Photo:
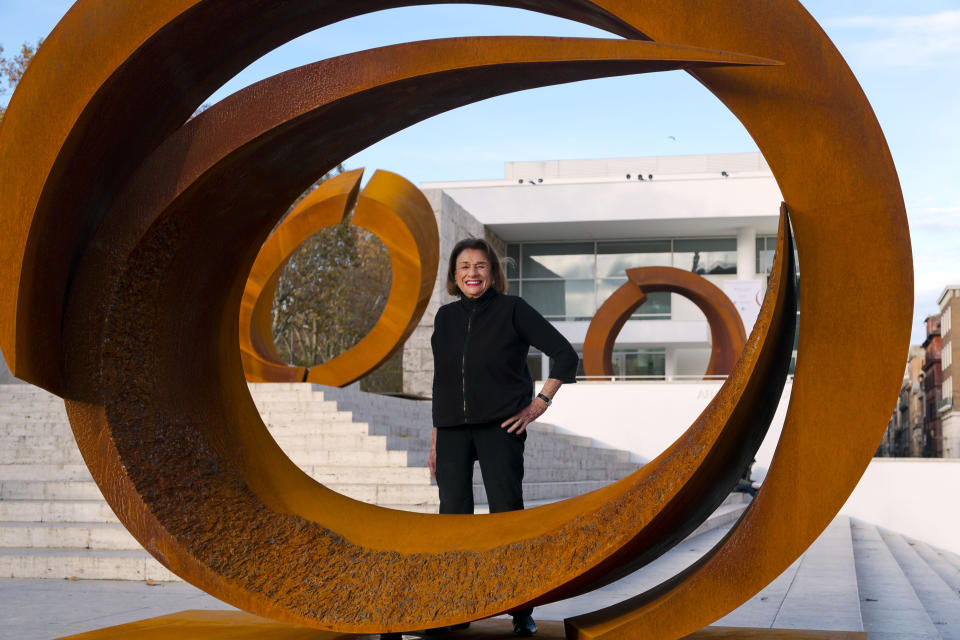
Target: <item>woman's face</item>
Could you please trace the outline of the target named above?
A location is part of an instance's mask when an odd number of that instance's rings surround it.
[[[468,298],[477,298],[484,294],[491,284],[491,266],[486,253],[480,250],[467,248],[463,250],[456,259],[455,266],[455,281],[461,292]]]

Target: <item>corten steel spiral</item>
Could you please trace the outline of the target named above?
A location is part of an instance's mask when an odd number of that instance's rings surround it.
[[[612,355],[617,337],[628,319],[647,300],[647,293],[658,292],[677,293],[692,301],[705,314],[711,333],[711,354],[705,374],[705,379],[729,375],[742,351],[746,340],[745,330],[737,309],[720,288],[696,273],[671,267],[641,267],[626,270],[627,280],[604,301],[589,325],[583,347],[584,374],[588,377],[613,377]]]
[[[420,190],[399,175],[385,171],[377,171],[361,193],[359,185],[363,169],[343,173],[324,182],[300,202],[273,232],[260,250],[246,282],[240,307],[239,336],[242,362],[247,380],[251,382],[309,382],[333,386],[346,386],[376,369],[398,349],[417,326],[429,301],[437,273],[439,245],[437,225],[431,206]],[[354,346],[331,360],[312,367],[296,366],[284,362],[277,353],[272,336],[272,306],[278,280],[288,259],[307,238],[324,228],[343,222],[351,214],[350,223],[373,233],[384,243],[391,260],[391,287],[385,307],[370,332]]]
[[[507,92],[581,79],[675,69],[689,71],[740,119],[770,164],[789,210],[803,279],[798,357],[786,423],[764,487],[734,528],[696,564],[662,585],[623,603],[566,621],[568,638],[676,638],[700,628],[736,607],[786,569],[831,521],[865,469],[882,435],[900,380],[909,337],[912,284],[910,244],[899,182],[880,128],[853,74],[813,19],[795,0],[678,1],[654,0],[489,0],[591,24],[626,39],[470,38],[408,43],[320,61],[259,82],[190,119],[202,101],[252,60],[307,31],[360,14],[412,3],[390,0],[158,0],[151,2],[80,0],[47,38],[18,87],[0,128],[0,344],[14,374],[63,397],[83,457],[112,508],[148,551],[181,577],[233,605],[273,619],[342,632],[402,630],[458,623],[591,590],[643,565],[683,538],[721,502],[758,446],[780,396],[792,350],[795,296],[790,232],[782,219],[777,258],[759,319],[731,376],[689,430],[655,460],[627,478],[590,494],[521,512],[476,516],[441,516],[392,511],[352,500],[327,489],[296,468],[269,436],[247,392],[237,342],[240,301],[246,277],[262,242],[296,196],[337,163],[385,136],[442,111]]]

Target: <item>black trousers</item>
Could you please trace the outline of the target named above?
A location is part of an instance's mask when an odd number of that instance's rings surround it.
[[[518,435],[509,433],[500,426],[501,420],[495,422],[438,428],[436,447],[436,475],[440,498],[440,514],[470,514],[474,513],[473,480],[474,461],[479,461],[483,481],[491,513],[503,512],[523,509],[522,482],[524,473],[523,460],[526,432]],[[531,615],[532,608],[510,612],[516,616]]]

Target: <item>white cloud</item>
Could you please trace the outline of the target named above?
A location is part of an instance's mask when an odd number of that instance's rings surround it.
[[[845,54],[856,62],[856,66],[878,68],[955,68],[960,67],[960,10],[950,10],[927,15],[913,16],[863,16],[832,19],[824,22],[832,30],[856,30],[869,32],[862,37],[847,41],[844,47]]]
[[[913,256],[914,280],[914,311],[913,342],[917,343],[923,340],[924,333],[922,323],[923,316],[938,313],[937,299],[946,286],[960,284],[960,205],[956,206],[912,208],[908,210]]]
[[[928,231],[960,232],[960,205],[950,207],[931,207],[908,210],[908,220],[912,231]],[[960,234],[952,239],[960,244]],[[956,250],[959,255],[960,250]]]

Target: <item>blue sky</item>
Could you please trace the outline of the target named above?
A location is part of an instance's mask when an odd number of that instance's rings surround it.
[[[504,161],[756,151],[756,146],[736,119],[710,94],[682,71],[540,89],[492,99],[432,118],[375,145],[347,161],[347,167],[388,168],[415,181],[501,178]],[[817,0],[803,3],[835,42],[860,81],[883,127],[900,175],[911,225],[916,281],[913,343],[922,340],[921,318],[936,311],[936,298],[947,284],[960,284],[960,179],[956,157],[960,150],[960,0],[917,0],[911,3],[888,1]],[[211,97],[211,103],[261,78],[323,58],[382,45],[429,38],[471,35],[537,35],[609,37],[606,33],[563,20],[517,10],[488,7],[439,5],[382,12],[346,21],[304,36],[258,60]],[[9,57],[24,42],[33,42],[50,31],[72,2],[65,0],[0,0],[0,42]]]

